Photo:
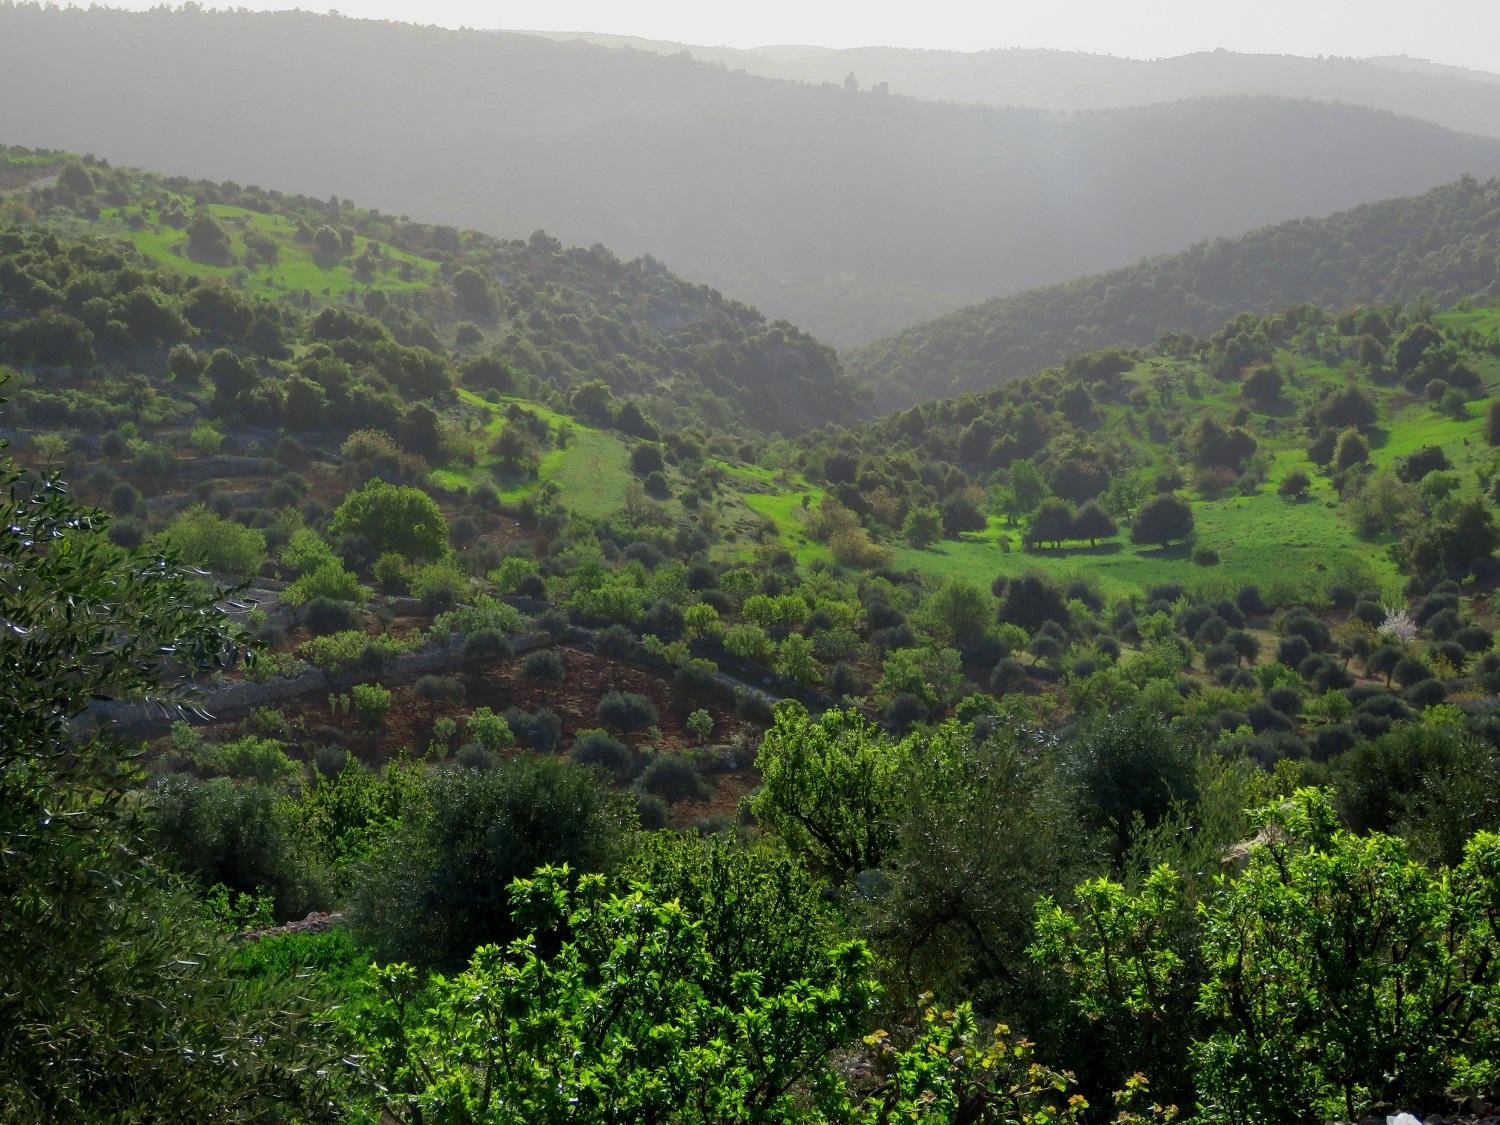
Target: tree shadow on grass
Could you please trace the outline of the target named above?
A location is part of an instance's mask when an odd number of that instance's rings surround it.
[[[1298,404],[1294,399],[1284,395],[1280,395],[1276,399],[1267,401],[1247,401],[1245,404],[1253,414],[1268,418],[1283,419],[1293,416],[1297,412]]]
[[[1057,548],[1045,547],[1033,547],[1025,549],[1024,554],[1039,557],[1062,558],[1108,556],[1119,554],[1123,549],[1123,545],[1117,541],[1108,541],[1092,545],[1076,545]]]
[[[1192,541],[1184,541],[1161,547],[1141,547],[1137,553],[1139,557],[1153,561],[1160,561],[1183,560],[1190,557],[1193,546]]]

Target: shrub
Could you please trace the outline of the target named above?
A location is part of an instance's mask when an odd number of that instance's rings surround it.
[[[735,703],[734,707],[736,716],[748,722],[761,726],[769,726],[773,718],[772,703],[760,692],[741,687],[735,689]]]
[[[722,641],[725,650],[741,659],[765,665],[769,665],[775,650],[774,645],[764,628],[758,625],[747,623],[731,625],[725,632]]]
[[[411,642],[391,635],[371,636],[357,630],[348,630],[326,636],[312,638],[299,646],[298,652],[306,660],[321,670],[329,672],[342,671],[357,667],[373,672],[382,671],[386,660],[412,647]]]
[[[560,684],[564,681],[566,672],[564,660],[561,654],[555,650],[541,650],[530,654],[523,660],[521,671],[525,678],[535,681],[553,684]]]
[[[830,669],[826,679],[827,689],[837,697],[851,697],[860,695],[864,689],[864,685],[856,669],[847,661],[838,661]]]
[[[664,469],[665,465],[660,447],[654,444],[644,443],[635,446],[630,455],[630,463],[632,471],[638,475],[645,477],[654,472],[659,472]]]
[[[1193,549],[1192,560],[1195,565],[1206,567],[1217,566],[1220,562],[1220,556],[1216,549],[1204,546],[1200,546]]]
[[[694,658],[686,661],[678,667],[672,678],[672,695],[679,706],[685,706],[689,701],[713,697],[718,692],[717,667],[711,661]]]
[[[145,528],[138,520],[126,518],[111,520],[107,530],[109,541],[116,546],[130,550],[140,547],[145,540]]]
[[[392,552],[388,552],[380,555],[372,565],[372,573],[377,583],[386,593],[395,594],[409,589],[409,567],[402,555]]]
[[[380,726],[392,703],[392,692],[381,684],[356,684],[351,688],[350,696],[355,714],[363,725],[373,728]]]
[[[496,714],[488,707],[475,708],[468,718],[468,730],[470,735],[479,746],[490,751],[497,751],[515,742],[515,736],[504,717]]]
[[[285,754],[280,743],[272,739],[250,735],[228,743],[204,743],[193,756],[194,770],[202,776],[251,780],[268,785],[289,780],[300,774],[300,767]]]
[[[470,583],[468,578],[451,560],[419,567],[411,575],[409,585],[411,595],[419,599],[425,612],[435,614],[451,609],[458,604]]]
[[[529,713],[516,708],[508,708],[504,714],[504,719],[512,731],[518,744],[539,753],[550,751],[556,744],[561,734],[562,725],[560,719],[552,710],[544,708]]]
[[[591,772],[561,760],[526,756],[487,769],[437,769],[423,779],[423,796],[357,877],[348,912],[354,931],[383,960],[399,960],[448,969],[465,961],[479,944],[507,941],[523,932],[510,918],[509,884],[546,864],[565,864],[580,872],[610,870],[623,853],[628,832],[637,819],[633,800],[613,791]]]
[[[1311,485],[1311,480],[1307,473],[1301,470],[1293,470],[1282,479],[1277,489],[1278,495],[1285,499],[1292,500],[1300,500],[1305,498]]]
[[[219,884],[238,892],[271,894],[277,922],[302,917],[309,911],[328,905],[328,878],[318,861],[295,803],[271,789],[260,785],[239,785],[226,778],[204,781],[178,777],[165,780],[151,792],[146,802],[148,832],[158,851],[205,886]]]
[[[931,718],[931,710],[927,702],[919,695],[909,692],[901,692],[892,696],[883,713],[883,720],[886,726],[899,733],[904,733],[912,727]]]
[[[462,769],[475,770],[490,770],[498,768],[503,761],[497,753],[476,743],[469,743],[461,747],[455,755],[455,764]]]
[[[354,537],[371,558],[392,551],[409,560],[434,559],[441,557],[447,548],[447,525],[435,501],[420,489],[373,480],[362,488],[349,494],[334,513],[331,530],[335,537]]]
[[[480,630],[491,630],[503,634],[513,634],[521,628],[522,615],[516,610],[497,599],[481,594],[471,603],[440,613],[434,620],[431,631],[433,636],[446,637],[455,633],[465,637]]]
[[[464,687],[458,680],[452,677],[433,674],[427,674],[420,677],[415,683],[414,690],[418,696],[431,704],[456,704],[461,702],[464,696]]]
[[[666,803],[654,794],[639,791],[635,793],[639,824],[641,828],[647,831],[657,831],[667,827],[670,816]]]
[[[705,743],[711,737],[714,727],[713,716],[705,709],[697,709],[690,714],[686,721],[687,727],[699,743]]]
[[[463,655],[465,660],[474,663],[483,663],[504,659],[511,655],[512,649],[510,641],[500,633],[492,629],[480,629],[466,636],[463,643]]]
[[[336,778],[350,764],[350,755],[344,747],[336,744],[320,746],[314,753],[314,764],[319,774],[326,779]]]
[[[1026,669],[1016,658],[1008,657],[1001,660],[995,665],[990,678],[990,691],[998,697],[1018,691],[1026,679]]]
[[[301,623],[306,630],[315,636],[324,636],[335,633],[352,630],[356,624],[355,612],[350,606],[343,602],[324,597],[315,597],[302,608]]]
[[[315,532],[307,528],[300,528],[293,532],[279,553],[279,560],[282,565],[303,574],[316,570],[322,565],[338,562],[330,546]]]
[[[314,570],[301,576],[284,591],[283,600],[289,605],[298,606],[315,599],[323,599],[362,604],[370,598],[370,590],[362,585],[354,574],[348,570],[338,560],[330,560],[319,565]]]
[[[636,693],[611,691],[600,700],[596,708],[597,717],[605,727],[624,732],[640,730],[656,725],[658,718],[657,708],[650,700]]]
[[[657,756],[647,768],[640,779],[640,787],[670,804],[675,804],[685,800],[702,801],[710,795],[711,788],[688,761],[677,755],[663,754]]]
[[[165,549],[175,552],[185,563],[236,578],[248,577],[257,574],[266,561],[266,537],[259,531],[222,518],[201,506],[195,506],[182,513],[158,537],[159,544]]]
[[[604,730],[595,729],[581,731],[576,735],[570,754],[571,758],[580,765],[600,767],[612,774],[616,781],[623,780],[630,774],[633,764],[633,753],[628,745],[610,735]]]

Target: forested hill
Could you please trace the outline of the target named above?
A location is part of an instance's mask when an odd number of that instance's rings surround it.
[[[891,92],[930,100],[1078,112],[1215,96],[1284,96],[1376,107],[1478,135],[1500,136],[1500,78],[1487,72],[1437,66],[1401,56],[1372,59],[1241,53],[1221,50],[1146,60],[1082,52],[1018,48],[981,51],[951,51],[882,47],[835,49],[793,46],[740,49],[571,32],[548,33],[547,38],[671,55],[686,52],[693,58],[766,77],[807,82],[844,82],[851,73],[864,88],[884,84]]]
[[[1402,301],[1425,293],[1442,302],[1495,291],[1500,280],[1500,179],[1481,182],[1468,177],[1419,196],[1366,205],[1322,219],[1296,221],[1259,230],[1243,237],[1203,242],[1182,253],[1146,260],[1131,267],[974,305],[853,351],[844,358],[852,376],[873,392],[880,407],[892,409],[967,389],[983,388],[1036,372],[1073,354],[1111,345],[1146,345],[1164,331],[1208,332],[1242,311],[1264,312],[1303,301],[1340,309],[1351,303]]]
[[[843,347],[975,301],[1053,283],[1264,225],[1427,189],[1465,174],[1500,174],[1500,144],[1367,108],[1252,98],[1215,99],[1074,115],[933,103],[877,92],[776,81],[687,60],[494,33],[451,31],[298,13],[122,12],[0,5],[0,99],[9,143],[58,145],[127,163],[355,198],[384,210],[515,237],[540,227],[571,244],[603,243],[622,255],[653,254],[680,275],[697,278]]]
[[[167,177],[78,160],[63,153],[0,148],[0,223],[47,224],[65,234],[103,235],[129,242],[147,264],[186,274],[201,287],[192,307],[233,306],[225,339],[254,346],[246,335],[260,308],[271,325],[303,308],[333,305],[375,319],[399,346],[489,371],[488,382],[568,391],[600,379],[617,395],[635,398],[662,424],[698,421],[786,432],[851,417],[857,402],[832,350],[794,327],[676,276],[650,257],[624,262],[604,247],[570,248],[539,230],[525,240],[505,240],[362,209],[337,198],[322,200],[249,186]],[[105,349],[117,334],[88,308],[87,293],[55,292],[45,281],[0,276],[0,298],[86,324]],[[273,339],[267,356],[280,357]]]

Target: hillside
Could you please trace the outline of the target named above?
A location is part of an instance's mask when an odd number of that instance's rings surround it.
[[[1248,584],[1279,603],[1326,600],[1332,587],[1380,589],[1388,602],[1400,592],[1398,573],[1422,556],[1424,536],[1465,498],[1491,505],[1500,432],[1485,415],[1485,402],[1500,390],[1500,312],[1491,304],[1435,316],[1430,305],[1389,305],[1337,315],[1306,305],[1262,317],[1245,313],[1209,339],[1169,338],[1161,348],[1079,354],[1060,369],[993,389],[928,403],[836,434],[808,434],[799,465],[892,552],[888,562],[954,580],[1043,573],[1062,585],[1079,581],[1116,597],[1172,585],[1225,597]],[[1185,496],[1202,559],[1186,547],[1125,540],[1124,526],[1161,491]],[[928,543],[906,541],[903,529],[912,509],[941,513],[945,533]],[[1102,535],[1073,530],[1068,511],[1094,503],[1109,517]],[[1042,515],[1061,500],[1064,517]]]
[[[587,43],[690,58],[765,77],[802,82],[843,84],[851,73],[861,87],[886,86],[892,94],[956,103],[1080,112],[1222,96],[1277,96],[1369,106],[1433,122],[1451,130],[1500,137],[1500,76],[1396,56],[1364,59],[1240,53],[1223,50],[1147,60],[1081,52],[1017,48],[967,52],[875,47],[841,49],[789,46],[740,49],[571,32],[537,32],[554,41]]]
[[[1111,268],[1213,237],[1429,188],[1462,175],[1500,173],[1500,144],[1372,109],[1272,99],[1214,99],[1076,115],[939,104],[887,94],[769,80],[687,60],[502,34],[459,32],[296,13],[120,12],[0,6],[0,91],[7,141],[91,151],[111,160],[247,183],[298,185],[309,194],[351,196],[384,210],[515,237],[541,227],[569,244],[603,243],[624,256],[651,254],[672,269],[795,322],[838,346],[871,339],[966,303]]]
[[[494,367],[484,379],[502,391],[519,386],[566,395],[579,384],[602,380],[615,393],[631,395],[664,422],[687,418],[787,431],[851,416],[856,402],[830,350],[786,323],[770,323],[755,310],[676,277],[651,258],[624,262],[602,247],[568,248],[539,230],[527,240],[503,240],[364,210],[344,200],[319,200],[234,184],[194,181],[74,161],[67,181],[52,183],[69,162],[65,154],[0,148],[0,164],[18,184],[30,180],[47,185],[35,191],[12,188],[8,208],[13,219],[43,222],[65,232],[122,239],[153,265],[194,278],[206,294],[232,282],[252,301],[279,300],[305,310],[332,303],[382,320],[397,344],[454,354],[462,364]]]
[[[1500,251],[1500,180],[1465,179],[1416,197],[1368,205],[1322,219],[1297,221],[1259,230],[1243,237],[1202,242],[1185,252],[1148,260],[1120,270],[977,304],[847,353],[846,362],[853,378],[872,391],[880,408],[889,409],[971,388],[983,388],[1036,372],[1074,353],[1114,345],[1147,345],[1163,332],[1209,333],[1240,311],[1266,312],[1301,301],[1338,309],[1349,304],[1399,302],[1427,293],[1443,304],[1474,294],[1493,294]]]
[[[847,402],[826,348],[656,267],[534,236],[523,244],[261,188],[161,177],[47,151],[0,150],[0,881],[1,1114],[6,1120],[782,1123],[802,1125],[1361,1121],[1398,1106],[1445,1121],[1500,1100],[1500,526],[1500,303],[1490,300],[1242,313],[1215,334],[1069,356],[1058,370],[868,421],[769,435],[753,419]]]

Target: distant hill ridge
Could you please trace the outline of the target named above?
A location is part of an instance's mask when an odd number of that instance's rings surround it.
[[[876,46],[841,49],[783,44],[745,49],[590,33],[532,32],[550,40],[670,55],[685,53],[694,59],[764,77],[815,83],[843,83],[851,73],[864,88],[884,83],[892,93],[954,103],[1078,112],[1135,106],[1213,96],[1278,96],[1340,102],[1385,109],[1477,135],[1500,136],[1500,75],[1402,56],[1356,57],[1310,57],[1215,50],[1147,60],[1076,51],[1024,48],[957,51]]]
[[[354,198],[383,210],[514,238],[541,227],[570,245],[604,244],[625,258],[647,255],[842,347],[865,342],[967,303],[1116,267],[1204,239],[1428,189],[1464,174],[1500,175],[1500,143],[1362,106],[1240,96],[1078,114],[959,105],[764,78],[680,58],[549,41],[529,35],[447,30],[309,14],[1,7],[0,93],[5,141],[94,152],[113,161]]]
[[[1127,268],[977,304],[846,354],[849,373],[874,392],[879,407],[892,409],[965,390],[989,387],[1059,363],[1070,355],[1112,345],[1144,345],[1165,331],[1208,332],[1242,311],[1268,312],[1301,301],[1337,308],[1351,304],[1402,301],[1427,293],[1443,304],[1471,295],[1500,293],[1500,180],[1463,179],[1419,196],[1366,205],[1325,218],[1278,224],[1239,238],[1205,241],[1182,253],[1150,259]]]

